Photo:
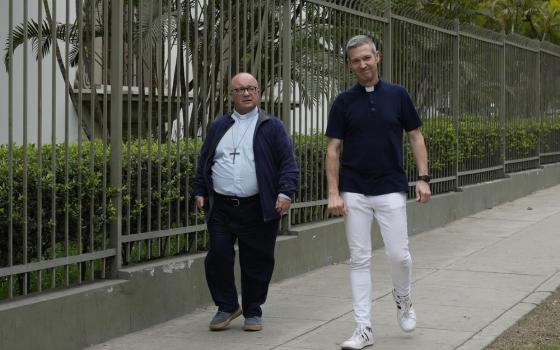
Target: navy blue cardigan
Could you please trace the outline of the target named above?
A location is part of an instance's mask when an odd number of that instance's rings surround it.
[[[282,122],[276,117],[268,115],[260,108],[253,140],[253,148],[257,181],[264,220],[270,221],[281,217],[274,209],[279,192],[293,199],[298,183],[298,171],[290,138],[286,131]],[[213,188],[211,170],[216,149],[219,142],[226,132],[235,123],[231,112],[218,118],[210,125],[200,153],[196,174],[192,186],[192,195],[205,197],[205,213],[207,222],[213,207]]]

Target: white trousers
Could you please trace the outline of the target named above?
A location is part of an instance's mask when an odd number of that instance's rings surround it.
[[[393,193],[375,196],[367,196],[360,194],[347,192],[342,194],[347,210],[345,221],[346,235],[351,258],[350,264],[351,268],[350,276],[353,300],[354,319],[358,325],[371,327],[371,318],[370,314],[372,297],[372,290],[370,264],[372,254],[371,231],[371,226],[374,216],[377,220],[384,243],[385,251],[389,261],[393,286],[397,294],[402,296],[409,295],[411,286],[411,278],[412,262],[408,246],[408,239],[406,209],[406,193]]]

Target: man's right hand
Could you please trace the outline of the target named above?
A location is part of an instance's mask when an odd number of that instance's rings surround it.
[[[195,196],[195,203],[198,209],[203,210],[204,204],[204,197],[200,196]]]
[[[328,197],[328,212],[336,216],[346,215],[346,207],[344,201],[340,195],[341,194],[329,194]]]

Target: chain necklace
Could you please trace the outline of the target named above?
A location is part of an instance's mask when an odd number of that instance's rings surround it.
[[[244,138],[248,130],[251,126],[252,122],[251,120],[248,120],[248,124],[244,132],[239,140],[235,140],[233,130],[232,131],[232,136],[233,152],[229,153],[233,158],[233,164],[235,164],[235,160],[237,155],[241,155],[240,154],[237,150]],[[240,123],[240,118],[235,124]],[[234,129],[239,129],[239,126]]]

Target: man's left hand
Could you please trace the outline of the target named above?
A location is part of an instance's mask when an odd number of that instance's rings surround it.
[[[288,210],[289,210],[291,205],[291,201],[289,199],[279,196],[277,199],[275,207],[277,212],[281,215],[283,215],[287,214]]]
[[[431,191],[428,183],[424,181],[420,180],[416,182],[416,201],[420,203],[426,203],[430,200],[431,196]]]

